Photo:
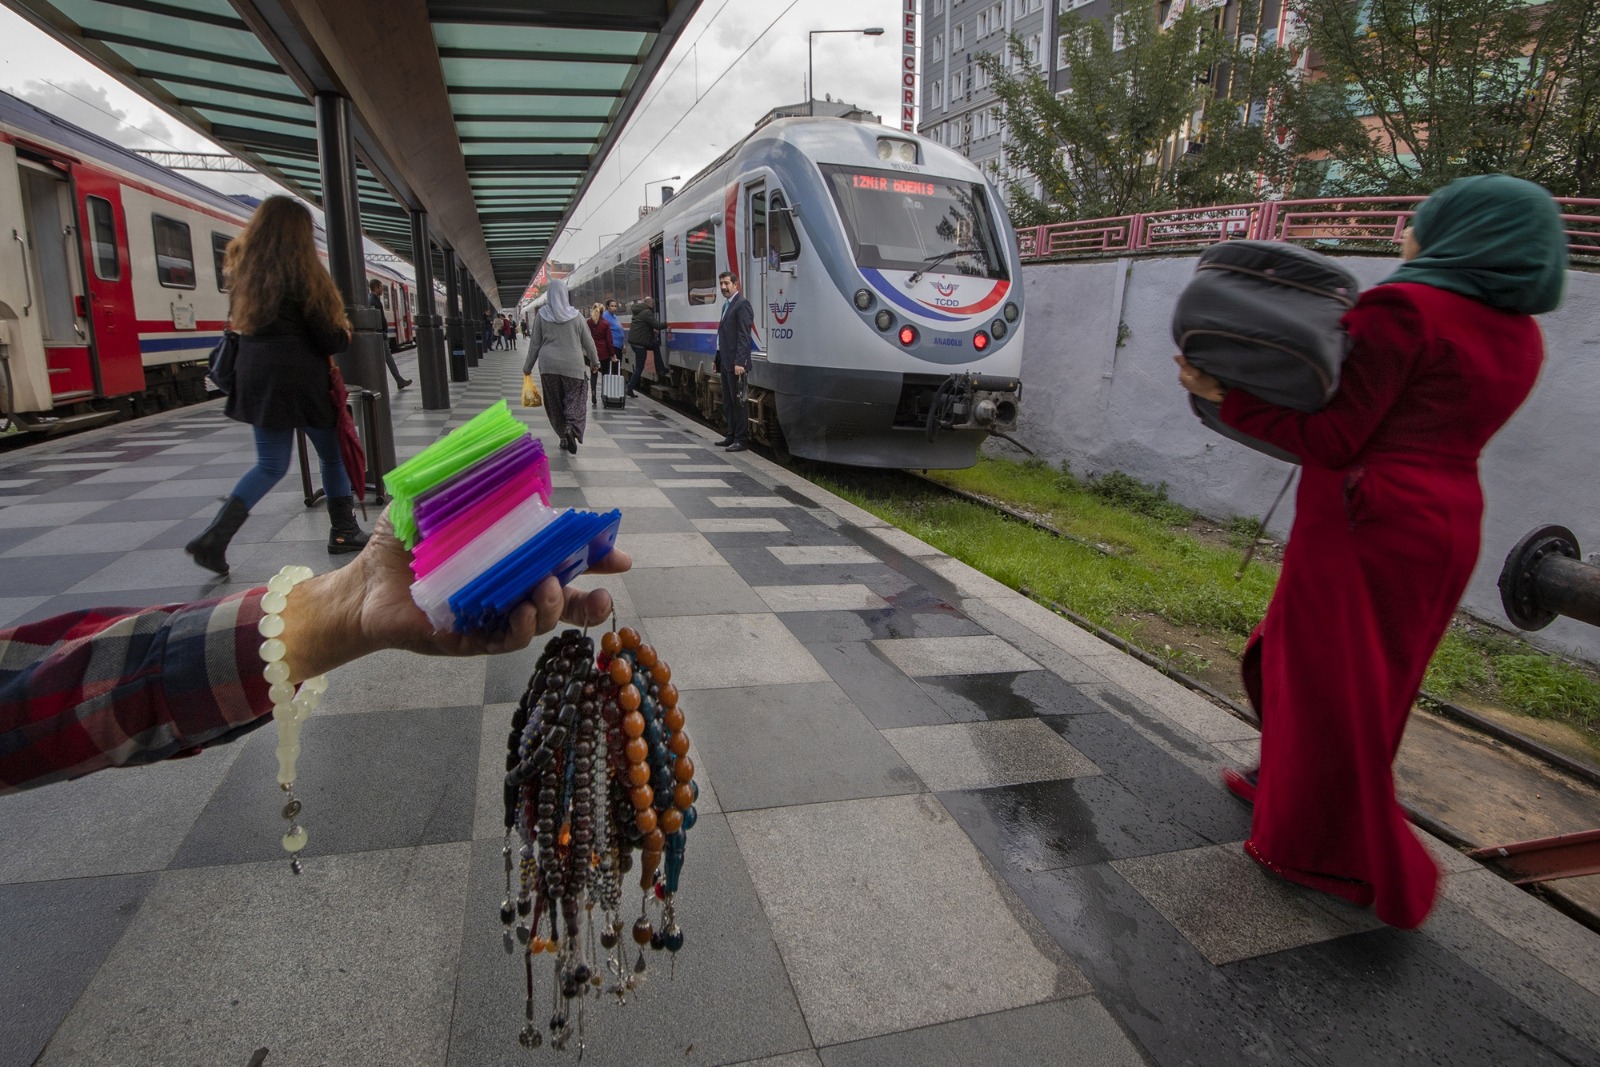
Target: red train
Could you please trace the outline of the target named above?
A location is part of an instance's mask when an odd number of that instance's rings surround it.
[[[229,303],[221,268],[227,244],[247,223],[253,204],[218,193],[9,95],[0,92],[0,392],[0,413],[21,430],[50,433],[205,400],[206,357],[226,324]],[[367,275],[382,281],[391,348],[414,345],[414,284],[387,264],[368,261]]]

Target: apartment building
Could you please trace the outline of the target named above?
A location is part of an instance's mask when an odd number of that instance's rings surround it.
[[[1033,64],[1045,72],[1056,92],[1061,90],[1056,26],[1061,14],[1071,10],[1087,17],[1103,17],[1110,13],[1111,0],[921,0],[922,71],[919,133],[961,151],[982,166],[994,161],[1004,173],[1004,132],[999,101],[976,57],[988,52],[1004,56],[1010,35],[1019,35]],[[1020,62],[1013,60],[1014,68],[1020,70]]]
[[[919,133],[962,152],[981,165],[997,164],[999,184],[1007,182],[1006,145],[1000,102],[976,58],[985,53],[1005,55],[1010,35],[1021,37],[1029,59],[1046,75],[1056,94],[1068,89],[1068,77],[1062,71],[1060,16],[1070,12],[1087,19],[1109,18],[1113,12],[1112,0],[921,0],[922,48]],[[1281,0],[1262,0],[1255,26],[1238,26],[1238,0],[1155,0],[1156,16],[1166,23],[1190,7],[1219,10],[1220,24],[1266,46],[1277,42],[1289,15]],[[1187,144],[1175,143],[1170,151],[1183,152]],[[1012,58],[1012,70],[1021,70],[1021,60]]]

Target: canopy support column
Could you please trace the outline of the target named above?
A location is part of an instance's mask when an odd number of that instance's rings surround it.
[[[388,391],[386,360],[388,341],[380,325],[382,312],[370,306],[358,200],[352,112],[349,100],[338,93],[322,92],[314,96],[318,151],[323,191],[324,228],[331,275],[343,298],[353,333],[349,347],[335,359],[349,386],[374,393],[375,417],[372,422],[374,440],[367,441],[367,482],[383,494],[382,477],[396,465]]]
[[[431,241],[429,237],[426,212],[418,210],[410,212],[413,260],[416,277],[418,312],[415,319],[417,338],[419,372],[424,411],[450,410],[449,381],[442,324],[435,299]]]
[[[446,317],[445,330],[449,356],[450,378],[452,382],[466,382],[470,380],[466,356],[463,327],[458,264],[454,250],[447,247],[443,250],[446,293]]]

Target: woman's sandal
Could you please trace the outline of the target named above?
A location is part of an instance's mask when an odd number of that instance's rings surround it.
[[[1226,766],[1221,772],[1221,779],[1226,788],[1241,800],[1248,804],[1255,802],[1259,776],[1259,768],[1241,771]]]

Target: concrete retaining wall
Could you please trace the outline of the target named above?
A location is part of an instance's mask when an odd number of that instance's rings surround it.
[[[1207,430],[1192,415],[1176,379],[1170,323],[1173,302],[1193,271],[1194,256],[1038,265],[1023,269],[1027,314],[1023,367],[1024,397],[1019,439],[1051,463],[1067,458],[1080,475],[1118,470],[1149,483],[1166,482],[1173,500],[1210,516],[1263,515],[1290,468]],[[1556,523],[1574,530],[1591,563],[1600,559],[1600,275],[1572,272],[1563,308],[1541,318],[1548,348],[1545,368],[1531,398],[1484,452],[1482,472],[1487,501],[1483,552],[1462,606],[1482,618],[1506,627],[1495,583],[1506,554],[1522,535],[1539,524]],[[1532,639],[1554,648],[1600,662],[1600,629],[1560,619]],[[1351,256],[1345,263],[1367,287],[1391,272],[1396,261]],[[1286,535],[1293,513],[1291,492],[1271,524],[1274,535]],[[999,454],[1017,453],[996,440],[989,447]]]

